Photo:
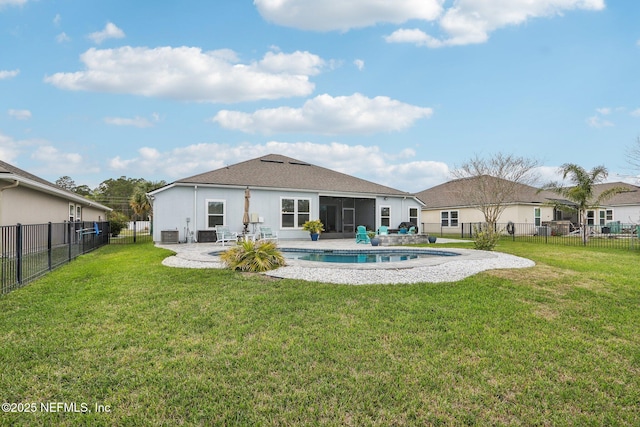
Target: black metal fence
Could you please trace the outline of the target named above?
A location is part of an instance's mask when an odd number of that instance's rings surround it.
[[[610,222],[603,225],[587,225],[584,229],[566,221],[558,221],[556,222],[543,222],[541,226],[528,223],[500,223],[495,225],[495,230],[500,232],[503,238],[508,238],[514,241],[559,245],[596,247],[640,250],[640,225],[628,223]],[[476,232],[486,226],[484,223],[460,223],[455,227],[443,227],[439,224],[422,223],[422,229],[424,233],[445,237],[456,237],[466,239],[473,239]]]
[[[4,226],[0,227],[0,282],[3,295],[23,286],[79,256],[109,243],[109,222],[66,222],[56,223]]]
[[[125,244],[149,242],[152,241],[152,229],[150,221],[132,221],[117,233],[112,233],[110,236],[110,244]]]

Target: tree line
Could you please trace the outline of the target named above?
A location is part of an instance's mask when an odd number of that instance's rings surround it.
[[[67,176],[63,176],[54,182],[58,186],[66,190],[77,194],[113,209],[111,216],[117,216],[123,219],[130,220],[148,220],[151,214],[151,204],[146,195],[149,192],[166,185],[166,181],[149,181],[142,178],[128,178],[125,176],[115,179],[108,179],[99,184],[95,189],[91,189],[88,185],[77,185],[71,177]]]

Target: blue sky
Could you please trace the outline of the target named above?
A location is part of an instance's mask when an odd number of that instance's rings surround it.
[[[93,188],[108,178],[126,177],[171,181],[270,153],[282,154],[406,191],[417,192],[449,180],[451,170],[476,155],[487,157],[498,152],[540,160],[542,182],[552,179],[557,166],[569,162],[588,168],[603,164],[610,170],[610,179],[634,182],[639,171],[629,169],[624,154],[640,137],[640,2],[593,0],[355,0],[154,1],[0,0],[0,159],[51,181],[66,175]]]

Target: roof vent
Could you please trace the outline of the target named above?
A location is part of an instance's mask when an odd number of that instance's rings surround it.
[[[302,162],[290,161],[289,164],[296,165],[310,166],[310,164]]]
[[[263,162],[272,163],[283,164],[284,162],[280,160],[263,159],[261,159],[259,160]]]

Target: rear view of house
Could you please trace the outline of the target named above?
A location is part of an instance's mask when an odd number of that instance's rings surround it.
[[[249,232],[261,225],[271,227],[281,239],[308,238],[308,233],[301,228],[304,221],[320,218],[326,229],[321,238],[355,238],[356,227],[362,225],[373,231],[382,225],[394,228],[404,221],[419,224],[419,214],[422,203],[411,194],[284,156],[271,154],[176,181],[149,194],[153,201],[154,241],[162,241],[162,230],[176,233],[179,241],[201,241],[217,226],[228,226],[232,232],[241,232],[244,227],[245,198],[249,194]]]

